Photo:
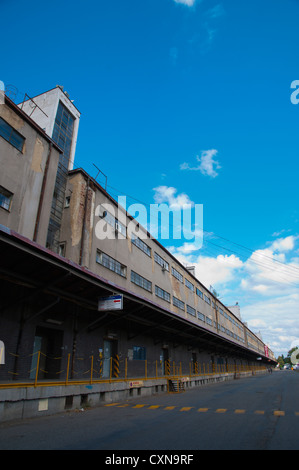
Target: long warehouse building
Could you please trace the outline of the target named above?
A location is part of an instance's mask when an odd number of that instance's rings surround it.
[[[80,113],[60,86],[50,92],[56,99],[49,99],[49,91],[17,106],[8,96],[0,107],[0,235],[1,253],[0,382],[7,387],[22,383],[25,387],[47,380],[54,384],[85,381],[86,377],[106,383],[106,394],[114,379],[143,378],[161,378],[170,375],[188,376],[194,374],[224,373],[275,364],[275,358],[269,347],[243,323],[240,317],[227,307],[195,277],[194,272],[183,265],[160,243],[154,238],[93,178],[83,168],[74,169],[69,160],[74,157]],[[54,122],[51,128],[45,121],[48,114]],[[42,109],[43,101],[57,110]],[[101,236],[99,230],[104,229],[110,236]],[[0,395],[0,404],[8,402]],[[64,391],[66,403],[69,392]],[[41,115],[43,128],[38,124]],[[45,131],[52,128],[50,137]]]

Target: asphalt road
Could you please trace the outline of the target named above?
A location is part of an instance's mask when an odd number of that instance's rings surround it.
[[[173,451],[212,450],[299,450],[299,372],[291,371],[276,371],[271,374],[240,379],[224,383],[213,384],[176,394],[161,394],[149,397],[141,397],[116,404],[101,406],[83,411],[73,411],[53,416],[47,416],[0,424],[0,450],[103,450],[107,451],[126,450],[148,450],[152,451],[167,450]]]

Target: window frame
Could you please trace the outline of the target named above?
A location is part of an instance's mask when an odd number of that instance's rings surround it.
[[[133,245],[134,245],[138,248],[148,256],[151,257],[151,247],[148,245],[140,238],[134,234],[132,233],[131,237],[131,241]]]
[[[5,211],[10,212],[11,210],[13,195],[14,195],[13,193],[2,186],[0,186],[0,208],[4,209]],[[7,204],[5,204],[5,199],[6,201],[7,199],[9,203]],[[3,196],[3,200],[2,198],[1,196]],[[1,203],[3,203],[4,201],[4,204]]]
[[[148,292],[152,293],[152,282],[145,278],[139,274],[132,270],[131,271],[131,282],[147,291]]]
[[[170,293],[166,291],[160,287],[156,285],[155,286],[155,294],[157,297],[170,303],[171,299],[171,297]],[[158,294],[162,293],[161,294],[161,295]]]
[[[105,268],[124,278],[128,277],[127,276],[127,267],[109,255],[104,252],[100,250],[97,250],[96,255],[96,262]],[[107,262],[105,261],[104,263],[103,258],[103,256],[107,258]],[[114,269],[111,268],[114,267]]]
[[[15,129],[4,119],[0,115],[0,136],[9,143],[20,152],[23,153],[24,145],[26,138]],[[16,138],[21,138],[21,145],[17,145],[15,141],[13,140],[13,136],[18,137]],[[1,122],[2,120],[4,124],[9,127],[9,135],[6,130],[6,132],[4,132],[4,127],[1,126]]]
[[[185,312],[185,303],[179,299],[177,297],[173,296],[173,305],[178,308]]]

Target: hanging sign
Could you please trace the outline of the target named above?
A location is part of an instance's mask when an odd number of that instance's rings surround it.
[[[98,302],[98,311],[105,311],[118,310],[122,310],[123,308],[123,296],[121,295],[113,295],[115,296],[104,297],[99,299]]]

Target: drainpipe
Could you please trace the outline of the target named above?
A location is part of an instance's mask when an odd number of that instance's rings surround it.
[[[33,241],[36,241],[37,239],[38,232],[40,220],[41,213],[44,197],[45,187],[46,185],[49,166],[52,150],[53,145],[50,142],[49,147],[48,154],[45,167],[43,178],[40,195],[38,208],[33,238]]]
[[[86,216],[87,208],[88,196],[90,179],[89,176],[87,179],[86,190],[84,206],[84,210],[82,227],[81,240],[80,252],[79,265],[82,265],[83,256],[84,244],[85,235],[86,225]]]

